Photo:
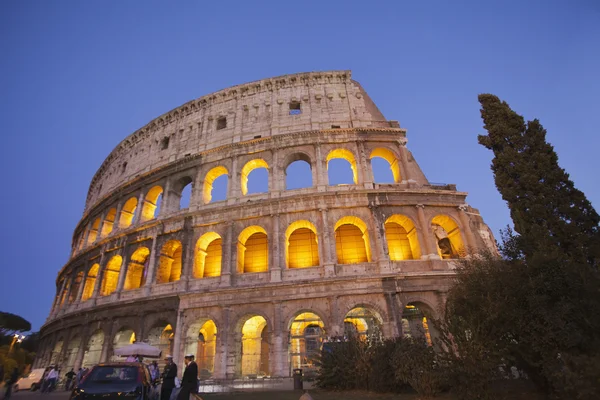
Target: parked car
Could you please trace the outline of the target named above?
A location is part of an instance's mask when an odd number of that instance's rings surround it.
[[[25,376],[21,377],[14,385],[14,392],[21,390],[29,390],[34,391],[40,388],[42,383],[42,379],[45,371],[44,367],[40,369],[35,369]]]
[[[79,384],[71,393],[70,400],[114,400],[118,399],[145,400],[158,400],[159,393],[152,384],[150,374],[147,366],[141,363],[128,362],[116,362],[114,363],[105,363],[94,366],[86,375]]]

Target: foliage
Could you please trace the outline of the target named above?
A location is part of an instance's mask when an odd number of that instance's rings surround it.
[[[6,336],[11,335],[17,332],[22,332],[31,330],[31,325],[28,321],[21,317],[17,315],[6,312],[0,312],[0,336]]]
[[[319,368],[319,372],[316,379],[317,387],[338,390],[368,389],[369,378],[370,374],[370,364],[371,354],[369,342],[360,339],[352,335],[349,340],[329,343],[325,347],[318,362]]]
[[[387,339],[377,344],[372,347],[371,368],[369,378],[369,390],[377,392],[402,392],[408,389],[410,385],[397,380],[393,365],[395,349],[400,345],[402,338],[395,338],[391,339]]]

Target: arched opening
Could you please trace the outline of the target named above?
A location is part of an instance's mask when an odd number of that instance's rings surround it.
[[[222,181],[224,179],[226,184],[227,183],[228,170],[224,166],[219,166],[211,169],[206,175],[204,180],[203,191],[203,198],[204,204],[210,203],[213,198],[213,186],[217,186],[215,181],[219,178],[223,177],[223,179],[219,179]],[[215,197],[214,201],[224,200],[225,198],[217,197],[215,192]],[[225,183],[225,193],[226,191],[226,185]]]
[[[84,289],[82,295],[82,301],[86,301],[92,297],[94,289],[98,275],[99,269],[99,264],[95,263],[90,268],[87,274],[85,281]]]
[[[61,353],[62,353],[63,345],[63,341],[62,339],[58,341],[57,341],[55,345],[51,354],[51,358],[50,363],[52,365],[57,365],[62,364]]]
[[[139,247],[132,255],[128,265],[124,285],[124,290],[128,290],[137,289],[145,285],[148,269],[150,250],[146,247]]]
[[[162,248],[160,255],[156,281],[158,284],[178,281],[180,279],[182,270],[182,247],[181,242],[174,240],[169,240]]]
[[[107,264],[105,268],[101,285],[100,294],[102,296],[107,296],[111,294],[117,290],[118,280],[122,262],[122,257],[119,255],[114,255]]]
[[[116,217],[116,208],[111,208],[106,215],[103,222],[102,227],[101,237],[105,237],[111,233],[113,229],[114,224]]]
[[[195,354],[200,379],[208,379],[212,376],[214,372],[216,348],[217,328],[213,320],[204,320],[204,319],[192,324],[188,330],[185,341],[185,354]]]
[[[121,212],[119,224],[119,228],[126,228],[132,225],[136,211],[138,201],[136,197],[130,197],[123,206]]]
[[[179,210],[188,209],[190,205],[191,198],[192,192],[192,177],[183,177],[179,182],[179,186],[181,189],[177,192],[179,199]]]
[[[68,372],[72,368],[74,367],[77,355],[79,351],[81,344],[81,336],[77,335],[70,340],[67,347],[67,351],[65,356],[66,358],[64,371]]]
[[[317,368],[317,362],[319,358],[325,334],[324,323],[318,315],[310,312],[304,312],[295,317],[290,326],[290,337],[289,350],[290,364],[291,370],[301,368],[305,376],[315,375]]]
[[[253,316],[245,321],[242,328],[242,346],[241,369],[242,377],[263,377],[269,375],[269,351],[268,330],[267,321],[261,316]]]
[[[70,279],[67,279],[63,289],[61,293],[60,294],[60,300],[59,304],[62,306],[65,302],[67,299],[67,295],[69,292],[70,285],[71,283]]]
[[[382,324],[382,319],[376,312],[364,307],[355,307],[347,313],[344,319],[344,334],[346,337],[355,336],[361,339],[371,338],[378,339],[382,338],[382,332],[381,328]]]
[[[69,303],[73,303],[76,299],[82,284],[83,278],[83,271],[79,271],[81,272],[78,272],[72,284],[71,289],[68,300]]]
[[[163,322],[156,325],[148,332],[147,339],[148,344],[149,344],[160,349],[162,355],[173,355],[173,347],[174,333],[173,329],[171,325]],[[164,360],[160,360],[159,365],[161,368],[165,365]]]
[[[88,237],[88,242],[87,240],[88,246],[92,244],[96,241],[100,224],[100,219],[99,217],[94,220],[94,221],[89,232]]]
[[[87,343],[82,363],[82,368],[89,368],[99,363],[100,361],[102,349],[104,342],[104,332],[101,330],[96,330],[90,337]]]
[[[370,262],[371,260],[369,237],[366,224],[358,217],[347,216],[340,219],[335,226],[335,231],[336,251],[338,264],[354,264],[366,262]]]
[[[286,231],[286,264],[288,268],[303,268],[316,266],[320,265],[318,247],[318,241],[316,227],[310,222],[306,220],[299,220],[290,224]]]
[[[376,148],[371,153],[370,157],[374,179],[376,183],[397,183],[401,181],[400,173],[399,162],[395,155],[391,150],[384,148]]]
[[[396,214],[388,218],[385,223],[385,235],[388,246],[390,261],[412,260],[421,258],[421,252],[418,240],[417,230],[412,220],[405,216]]]
[[[193,276],[196,278],[213,277],[220,276],[221,272],[222,254],[222,241],[221,236],[214,232],[207,232],[200,237],[196,244],[195,252]]]
[[[160,211],[161,204],[162,200],[163,188],[160,186],[154,186],[149,190],[144,199],[143,205],[142,209],[141,222],[143,222],[154,219]]]
[[[113,339],[113,354],[110,359],[110,361],[123,361],[122,357],[114,354],[114,351],[122,347],[135,343],[136,339],[135,333],[132,329],[126,328],[121,328],[115,335]]]
[[[296,153],[288,159],[289,164],[285,168],[285,189],[290,190],[304,188],[309,188],[313,186],[312,172],[311,167],[311,160],[306,154],[300,153]]]
[[[465,256],[465,250],[459,227],[453,219],[446,215],[438,215],[432,219],[431,226],[437,244],[439,256],[443,259],[448,259],[457,258]]]
[[[240,233],[237,246],[238,248],[238,272],[242,273],[257,272],[264,272],[268,271],[268,239],[265,229],[259,226],[251,226],[246,228]]]
[[[428,322],[427,315],[432,315],[429,307],[421,303],[415,302],[406,305],[402,314],[402,333],[404,337],[424,338],[428,345],[432,346],[432,337],[430,327]]]
[[[357,184],[358,182],[357,167],[354,155],[351,151],[344,149],[337,149],[331,151],[327,156],[326,160],[328,173],[329,185],[352,184]]]
[[[254,159],[245,164],[241,171],[241,191],[243,195],[258,193],[268,192],[268,169],[269,167],[265,160],[261,159]],[[250,177],[252,173],[252,180],[250,183]]]

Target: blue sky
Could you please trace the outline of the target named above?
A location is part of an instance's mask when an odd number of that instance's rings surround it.
[[[386,1],[216,2],[98,1],[0,1],[0,115],[2,119],[2,156],[0,160],[4,190],[0,203],[3,216],[0,245],[0,310],[17,313],[31,321],[35,330],[43,324],[54,296],[56,272],[68,261],[72,232],[81,216],[89,182],[103,160],[122,139],[157,116],[192,99],[229,86],[263,78],[297,72],[349,68],[388,118],[408,129],[409,148],[431,182],[457,183],[459,190],[470,192],[468,203],[479,209],[495,233],[510,222],[507,208],[497,192],[489,168],[492,154],[477,143],[477,135],[483,132],[476,95],[486,91],[498,95],[528,119],[539,118],[548,131],[548,140],[555,146],[561,164],[596,207],[600,207],[596,160],[600,141],[597,120],[600,110],[600,3],[596,1]]]

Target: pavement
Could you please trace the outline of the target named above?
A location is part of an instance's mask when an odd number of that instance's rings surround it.
[[[70,395],[70,391],[59,390],[49,393],[42,393],[39,391],[32,392],[30,391],[20,391],[11,395],[11,400],[68,400]],[[3,390],[0,394],[1,399],[4,395]]]

